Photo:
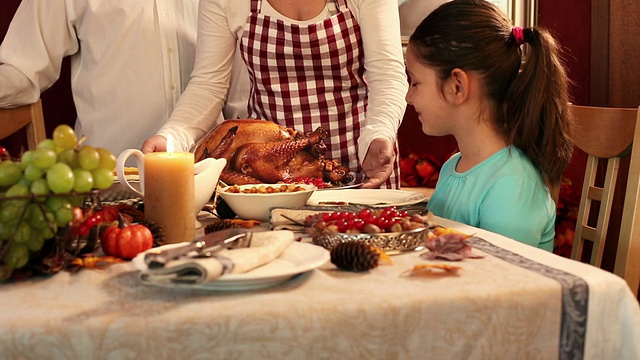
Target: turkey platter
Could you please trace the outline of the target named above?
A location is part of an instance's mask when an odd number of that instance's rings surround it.
[[[323,140],[327,137],[326,131],[320,127],[310,133],[305,133],[281,126],[270,121],[249,119],[226,120],[213,129],[200,140],[194,153],[196,162],[209,157],[227,159],[227,164],[220,176],[220,180],[229,185],[236,185],[285,182],[300,178],[314,179],[321,178],[326,182],[336,185],[344,184],[353,180],[353,176],[349,174],[349,168],[340,164],[338,161],[324,158],[326,147]]]

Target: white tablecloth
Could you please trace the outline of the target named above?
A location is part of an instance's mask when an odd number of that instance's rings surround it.
[[[394,265],[383,265],[367,273],[340,272],[330,263],[272,288],[243,292],[217,292],[201,290],[183,290],[144,286],[138,282],[136,269],[129,263],[115,265],[103,270],[83,270],[75,274],[63,272],[54,276],[0,285],[0,359],[395,359],[640,359],[640,307],[624,281],[611,273],[548,253],[491,233],[441,219],[441,224],[477,235],[481,240],[474,241],[474,252],[488,254],[485,258],[464,260],[458,276],[407,277],[405,272],[423,261],[416,252],[391,257]]]

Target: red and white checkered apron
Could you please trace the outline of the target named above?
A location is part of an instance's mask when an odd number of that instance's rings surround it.
[[[336,159],[353,170],[361,172],[361,165],[357,157],[357,142],[367,106],[367,86],[363,78],[365,69],[363,48],[359,25],[344,0],[336,0],[337,13],[318,23],[303,26],[282,21],[260,13],[263,0],[251,0],[251,12],[240,43],[240,50],[248,69],[251,87],[248,105],[249,117],[271,120],[283,126],[309,132],[321,126],[328,132],[326,157]],[[385,187],[399,187],[398,164],[396,155],[395,170]]]

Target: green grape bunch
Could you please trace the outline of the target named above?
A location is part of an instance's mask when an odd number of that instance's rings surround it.
[[[84,197],[72,195],[107,189],[113,184],[113,174],[116,164],[116,157],[106,149],[82,144],[85,139],[79,139],[73,128],[67,125],[60,125],[55,128],[52,138],[41,141],[35,149],[25,151],[18,160],[3,157],[0,162],[0,281],[9,277],[14,269],[18,269],[26,265],[31,254],[40,250],[46,240],[54,237],[59,228],[66,227],[72,219],[74,207],[79,206],[78,200]]]

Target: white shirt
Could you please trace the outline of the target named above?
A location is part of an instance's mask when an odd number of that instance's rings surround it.
[[[248,81],[247,70],[240,54],[239,45],[250,11],[250,0],[201,0],[198,36],[198,49],[192,78],[169,121],[159,132],[160,136],[173,136],[177,144],[184,149],[190,149],[209,130],[215,125],[218,116],[223,108],[226,119],[247,116]],[[397,2],[390,0],[347,0],[347,4],[359,23],[363,40],[366,71],[364,77],[369,87],[369,99],[366,118],[358,144],[358,156],[362,162],[372,140],[382,137],[394,141],[406,107],[407,82],[402,52]],[[288,22],[294,22],[271,10],[263,10]],[[324,8],[325,17],[331,14]]]
[[[193,67],[197,26],[197,12],[198,0],[22,0],[0,49],[0,87],[0,106],[5,107],[32,103],[59,78],[62,59],[71,55],[71,80],[73,96],[77,112],[76,129],[79,135],[86,135],[86,144],[104,147],[117,155],[126,148],[140,148],[144,140],[154,135],[169,117],[186,85]]]

